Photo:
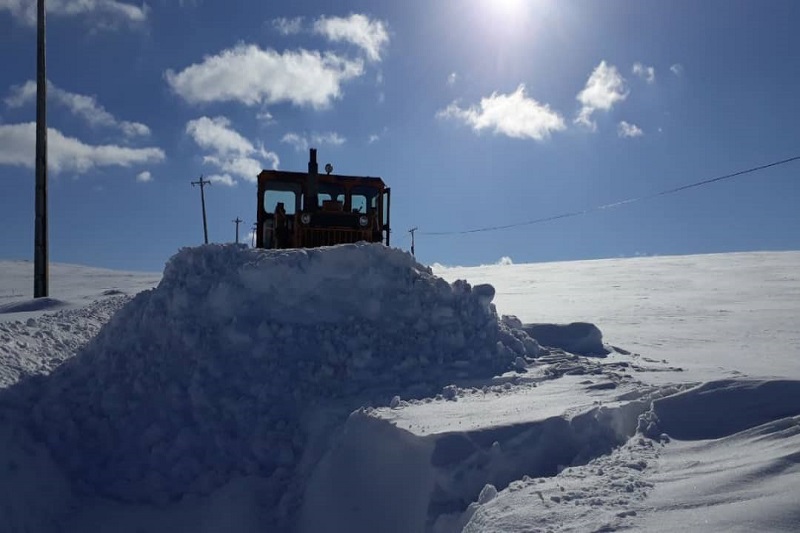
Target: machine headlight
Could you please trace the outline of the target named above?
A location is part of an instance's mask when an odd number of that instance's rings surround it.
[[[301,216],[301,222],[306,225],[310,223],[311,219],[311,215],[308,213],[303,213]]]
[[[365,215],[361,215],[359,218],[359,225],[363,227],[367,226],[369,221],[368,217]]]

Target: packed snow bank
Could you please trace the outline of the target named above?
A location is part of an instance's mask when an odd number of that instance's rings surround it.
[[[363,411],[356,411],[349,418],[343,430],[310,478],[304,497],[299,532],[336,531],[364,532],[375,531],[404,533],[424,531],[428,515],[428,508],[435,476],[431,463],[435,442],[429,439],[421,439]]]
[[[64,518],[69,512],[74,500],[68,481],[45,447],[30,436],[21,423],[0,410],[0,530],[7,532],[43,532],[56,531]]]
[[[650,407],[646,398],[616,403],[613,394],[588,388],[577,375],[543,381],[537,386],[500,387],[496,390],[461,390],[449,399],[403,402],[397,407],[357,411],[350,416],[341,434],[332,444],[308,483],[303,504],[301,531],[431,531],[435,523],[440,531],[451,530],[441,523],[462,521],[461,514],[473,500],[481,500],[488,484],[496,492],[527,476],[554,476],[566,466],[583,464],[623,444],[636,432],[639,415]],[[609,403],[598,407],[600,399]]]
[[[733,531],[751,532],[762,531],[796,533],[800,528],[800,500],[798,496],[798,481],[800,477],[800,410],[798,415],[777,419],[715,440],[673,441],[662,450],[658,467],[647,479],[654,487],[648,498],[640,507],[635,527],[639,531],[658,532],[688,531],[697,530],[701,523],[703,530],[724,532]],[[764,396],[756,402],[765,401]],[[750,395],[745,393],[743,399]]]
[[[115,315],[86,348],[47,377],[26,382],[11,391],[18,408],[31,413],[30,430],[45,442],[80,490],[129,501],[164,503],[191,494],[205,494],[237,477],[255,475],[285,484],[300,463],[311,469],[314,458],[304,457],[309,439],[317,432],[311,421],[316,410],[337,398],[344,414],[370,400],[387,401],[394,395],[431,395],[457,378],[489,377],[506,370],[539,346],[522,331],[513,330],[500,321],[491,302],[495,290],[489,285],[472,287],[464,282],[447,283],[404,252],[376,245],[358,244],[311,250],[263,251],[232,245],[213,245],[183,250],[171,259],[157,288],[141,293]]]
[[[36,316],[29,316],[23,320],[0,321],[0,388],[7,387],[26,377],[49,374],[52,370],[70,358],[91,339],[95,336],[100,329],[130,298],[126,296],[113,296],[100,299],[82,307],[62,309],[52,313],[46,313]]]
[[[654,416],[650,433],[667,433],[670,437],[683,440],[716,439],[773,421],[800,414],[800,381],[782,380],[764,381],[742,380],[724,380],[707,383],[679,394],[658,400],[653,405]],[[702,409],[696,409],[697,405],[702,405]]]
[[[571,353],[592,356],[603,356],[610,352],[603,344],[602,332],[596,325],[584,322],[575,322],[567,324],[558,324],[542,323],[524,324],[515,316],[504,316],[504,320],[508,325],[524,331],[542,346],[561,349]]]
[[[274,499],[274,486],[266,479],[252,476],[235,479],[206,496],[189,496],[172,505],[160,506],[116,502],[103,499],[92,499],[85,501],[69,516],[59,522],[58,532],[103,533],[144,533],[188,532],[195,533],[260,533],[277,530],[270,527],[270,508],[263,504]],[[45,530],[37,530],[33,533],[52,533]]]
[[[795,487],[800,470],[800,381],[721,380],[700,385],[657,390],[646,410],[640,411],[636,435],[622,446],[583,465],[574,463],[553,477],[524,477],[510,484],[489,501],[475,500],[464,513],[449,522],[440,521],[442,532],[499,530],[511,532],[529,531],[532,524],[551,531],[613,531],[624,529],[643,531],[695,530],[700,523],[705,531],[796,531],[800,518]]]
[[[40,377],[10,393],[0,391],[0,404],[16,404],[12,419],[0,408],[0,530],[8,533],[186,531],[204,533],[296,530],[275,524],[274,509],[317,491],[329,479],[331,524],[346,523],[348,510],[353,508],[369,531],[390,530],[394,523],[413,524],[420,514],[399,517],[392,501],[375,496],[392,493],[392,484],[413,489],[411,475],[426,483],[431,471],[442,491],[432,490],[428,516],[461,508],[465,511],[436,516],[434,531],[610,531],[623,529],[655,531],[702,530],[797,531],[799,522],[796,487],[800,469],[800,413],[735,433],[743,424],[729,422],[741,411],[752,425],[764,420],[746,413],[761,410],[782,417],[781,404],[796,400],[796,385],[749,380],[697,385],[731,377],[722,367],[771,373],[789,379],[798,379],[797,279],[800,254],[728,254],[717,256],[561,264],[509,266],[493,270],[484,280],[496,284],[498,308],[535,321],[597,320],[609,339],[643,355],[616,349],[605,358],[583,357],[554,350],[522,365],[523,372],[454,382],[433,399],[405,393],[390,384],[392,407],[369,410],[370,425],[347,415],[363,401],[350,397],[317,399],[297,425],[309,435],[293,465],[277,469],[273,476],[240,476],[220,465],[221,478],[232,478],[205,495],[187,494],[171,505],[138,504],[72,494],[70,480],[45,445],[41,422],[20,421],[32,416],[35,392],[61,384],[73,389],[62,397],[98,390]],[[73,293],[54,296],[87,309],[0,314],[0,378],[8,368],[11,383],[28,374],[47,374],[99,328],[125,299],[107,296],[130,291],[111,274],[107,278],[77,266],[66,280],[54,276],[52,287],[76,287]],[[638,435],[606,454],[599,444],[611,445],[603,436],[562,470],[580,434],[556,430],[537,442],[512,439],[520,427],[560,429],[579,414],[602,407],[616,416],[598,419],[624,439],[635,411],[618,409],[630,401],[637,410],[652,395],[674,396],[643,418],[643,428],[659,435],[658,442]],[[9,285],[8,264],[0,261],[0,301],[23,300],[33,281]],[[94,421],[98,430],[86,434],[84,448],[107,449],[96,439],[106,408],[98,404],[90,414],[74,413],[82,425]],[[203,337],[196,352],[176,350],[180,362],[197,368],[196,356],[206,356]],[[401,494],[397,507],[420,509],[423,492]],[[178,401],[150,414],[153,422],[172,428],[163,413],[186,403]],[[130,333],[115,325],[121,342],[152,330],[133,324]],[[157,367],[168,383],[173,370],[149,354],[143,364]],[[294,486],[284,482],[294,470],[312,473]],[[236,411],[235,389],[222,391],[230,412]],[[160,276],[147,287],[145,277],[129,279],[131,287],[153,288]],[[702,361],[711,374],[692,364],[679,373],[674,365]],[[149,450],[159,455],[171,441],[170,435]],[[227,440],[239,430],[236,420],[225,425]],[[219,319],[196,325],[225,330]],[[115,474],[123,454],[108,463]],[[500,329],[505,347],[516,344]],[[128,363],[118,363],[121,375],[130,370]],[[324,504],[325,492],[319,490],[315,502]],[[198,460],[206,470],[213,456]],[[58,431],[70,423],[66,419],[53,426]],[[362,396],[380,395],[368,386]],[[434,447],[427,464],[419,459]],[[666,391],[663,384],[683,384]],[[72,402],[86,408],[88,399]],[[579,462],[601,453],[584,466]],[[467,279],[484,282],[465,271]],[[451,270],[451,281],[462,276]],[[154,345],[145,337],[141,346]]]
[[[436,533],[480,533],[488,531],[501,531],[505,533],[524,533],[532,531],[563,532],[580,532],[649,531],[635,527],[637,512],[646,501],[654,483],[648,480],[649,470],[657,464],[662,445],[647,438],[634,437],[608,454],[599,456],[584,465],[570,466],[551,477],[538,477],[522,476],[492,498],[477,499],[459,516],[447,521],[443,518],[437,524]],[[696,522],[685,530],[698,530]],[[668,526],[667,530],[676,531]]]

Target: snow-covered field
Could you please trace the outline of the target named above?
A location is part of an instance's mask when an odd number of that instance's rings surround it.
[[[25,376],[48,372],[73,355],[78,348],[95,335],[100,328],[132,295],[156,285],[161,277],[160,273],[123,272],[72,265],[55,264],[50,266],[51,286],[50,297],[35,299],[31,298],[33,286],[33,263],[29,261],[0,261],[0,387],[5,387]]]
[[[32,264],[0,261],[0,532],[267,531],[798,531],[800,520],[800,252],[729,254],[459,268],[421,266],[404,252],[364,244],[309,251],[259,252],[242,247],[213,245],[180,251],[162,274],[126,273],[64,265],[51,267],[51,300],[31,300]],[[531,323],[593,323],[603,332],[602,345],[592,325],[555,328]]]
[[[526,322],[566,322],[584,320],[597,324],[608,341],[649,358],[666,359],[673,365],[691,367],[694,380],[700,372],[709,380],[738,371],[753,376],[800,378],[800,252],[761,252],[634,258],[522,265],[509,264],[467,268],[433,268],[437,274],[449,280],[463,278],[473,283],[492,283],[497,291],[495,302],[500,313],[517,315]]]

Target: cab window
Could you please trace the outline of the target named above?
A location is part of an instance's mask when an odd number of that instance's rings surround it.
[[[267,190],[265,194],[264,203],[264,209],[269,213],[275,213],[276,206],[279,202],[283,203],[287,215],[295,214],[296,210],[296,204],[297,196],[294,191],[274,190]]]
[[[367,211],[368,200],[364,195],[353,194],[351,198],[351,204],[353,212],[366,213]]]
[[[372,187],[358,186],[352,189],[351,201],[353,212],[366,213],[377,210],[377,202],[378,190]]]
[[[344,204],[345,196],[345,191],[343,187],[339,185],[323,183],[324,184],[320,184],[318,196],[318,207],[324,207],[326,202],[328,206],[332,203],[339,202],[340,206]]]

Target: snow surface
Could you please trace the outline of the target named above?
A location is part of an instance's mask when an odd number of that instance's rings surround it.
[[[31,297],[34,284],[33,265],[32,261],[0,261],[0,323],[10,321],[37,318],[49,311],[60,309],[77,309],[91,304],[96,301],[122,295],[132,295],[156,285],[161,278],[161,273],[129,272],[110,270],[76,265],[50,264],[50,297],[35,299]]]
[[[496,289],[495,303],[501,313],[516,315],[525,322],[566,322],[585,321],[598,325],[607,341],[651,359],[665,359],[704,380],[718,379],[720,375],[735,376],[743,373],[752,376],[800,379],[800,312],[800,252],[752,252],[680,256],[653,257],[533,264],[509,264],[462,268],[433,265],[434,273],[448,280],[465,279],[471,283],[491,283]]]
[[[48,373],[61,363],[75,354],[76,350],[97,334],[102,325],[135,294],[158,283],[162,274],[124,272],[71,265],[51,264],[51,297],[35,299],[31,298],[33,283],[33,264],[28,261],[2,261],[0,265],[0,355],[0,387],[8,386],[27,376]]]
[[[423,267],[402,251],[361,244],[306,251],[256,251],[233,245],[184,249],[170,260],[163,275],[100,272],[86,267],[53,266],[53,302],[26,301],[30,262],[0,262],[0,294],[6,301],[0,325],[0,506],[0,530],[13,532],[190,531],[612,531],[616,530],[793,531],[800,529],[800,345],[798,338],[800,253],[759,253],[463,268]],[[531,337],[532,323],[587,322],[573,327],[545,326],[541,347]]]

